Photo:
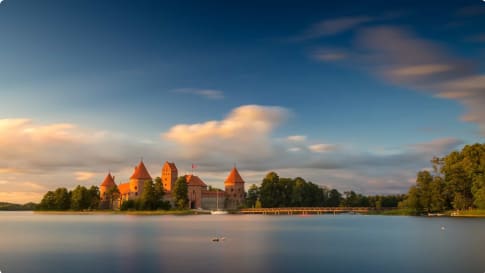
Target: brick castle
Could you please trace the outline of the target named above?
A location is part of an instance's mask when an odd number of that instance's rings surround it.
[[[207,186],[201,178],[193,174],[185,175],[188,188],[188,197],[190,209],[216,209],[217,205],[221,209],[235,209],[243,205],[245,197],[245,182],[239,173],[235,166],[230,172],[224,183],[225,191],[209,191]],[[101,184],[100,187],[101,207],[108,208],[110,201],[106,193],[112,187],[117,186],[120,194],[118,199],[112,200],[114,208],[119,208],[124,200],[134,200],[138,198],[142,195],[144,182],[153,180],[142,160],[136,167],[128,182],[123,183],[116,185],[114,176],[109,173]],[[161,171],[161,179],[165,192],[164,199],[171,202],[173,206],[172,190],[178,177],[178,171],[175,163],[165,162]]]

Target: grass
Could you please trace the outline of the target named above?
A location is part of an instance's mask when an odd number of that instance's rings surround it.
[[[396,216],[414,216],[418,215],[415,210],[409,209],[391,209],[389,210],[376,210],[370,211],[366,214],[373,215],[377,215]]]
[[[459,211],[457,215],[455,216],[464,217],[485,217],[485,209],[471,209],[469,210],[465,210]]]
[[[35,213],[44,214],[74,215],[85,215],[102,214],[125,215],[145,215],[143,216],[162,215],[187,215],[208,214],[205,212],[190,210],[166,210],[144,211],[137,211],[133,210],[123,211],[99,210],[95,211],[35,211]]]

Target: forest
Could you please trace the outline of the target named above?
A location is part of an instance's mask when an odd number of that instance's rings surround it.
[[[471,145],[467,145],[460,151],[454,151],[443,157],[434,157],[431,161],[431,171],[427,170],[418,171],[416,178],[416,184],[410,188],[407,194],[407,198],[398,205],[402,208],[408,208],[413,210],[418,213],[423,212],[440,212],[448,210],[481,209],[485,209],[485,144],[478,144]]]

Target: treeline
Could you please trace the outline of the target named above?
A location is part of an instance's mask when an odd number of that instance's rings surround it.
[[[418,213],[427,212],[439,212],[452,209],[459,210],[474,208],[485,209],[485,144],[477,144],[471,145],[467,145],[460,151],[454,151],[442,158],[436,157],[431,160],[433,171],[431,172],[426,170],[418,172],[416,180],[416,185],[411,187],[407,195],[407,199],[400,204],[400,207],[411,209]]]
[[[78,185],[77,187],[70,191],[65,188],[58,188],[54,191],[48,191],[43,197],[40,203],[37,207],[38,210],[53,210],[57,211],[70,210],[74,210],[78,211],[83,210],[91,210],[98,209],[100,201],[99,188],[96,186],[91,186],[88,190],[86,187]]]
[[[0,211],[28,211],[35,210],[37,205],[37,204],[31,202],[21,205],[23,204],[17,204],[5,202],[0,202]]]
[[[342,194],[338,190],[320,186],[299,177],[295,178],[280,178],[275,172],[271,172],[266,175],[259,187],[253,184],[248,190],[246,201],[246,207],[262,207],[266,208],[279,207],[374,207],[378,209],[382,207],[397,207],[399,202],[404,199],[405,195],[367,196],[358,194],[353,191],[346,191]]]

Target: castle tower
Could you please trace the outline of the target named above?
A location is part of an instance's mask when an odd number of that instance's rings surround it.
[[[173,162],[171,163],[167,161],[166,161],[163,166],[161,176],[162,181],[163,185],[165,191],[170,192],[172,189],[178,177],[178,172],[177,168]]]
[[[107,199],[106,193],[109,189],[115,187],[116,185],[115,181],[114,180],[114,176],[111,175],[111,173],[107,173],[109,174],[107,175],[102,183],[99,188],[100,193],[100,197],[101,201],[107,201],[108,197]]]
[[[136,166],[132,175],[129,182],[130,186],[130,193],[132,193],[134,198],[136,198],[140,196],[143,191],[143,186],[145,181],[153,180],[152,179],[152,178],[148,172],[142,160],[141,159],[140,163]]]
[[[240,175],[236,167],[233,167],[230,173],[226,179],[224,183],[225,187],[226,208],[231,209],[236,209],[242,205],[243,205],[245,197],[245,193],[244,186],[245,182]]]

